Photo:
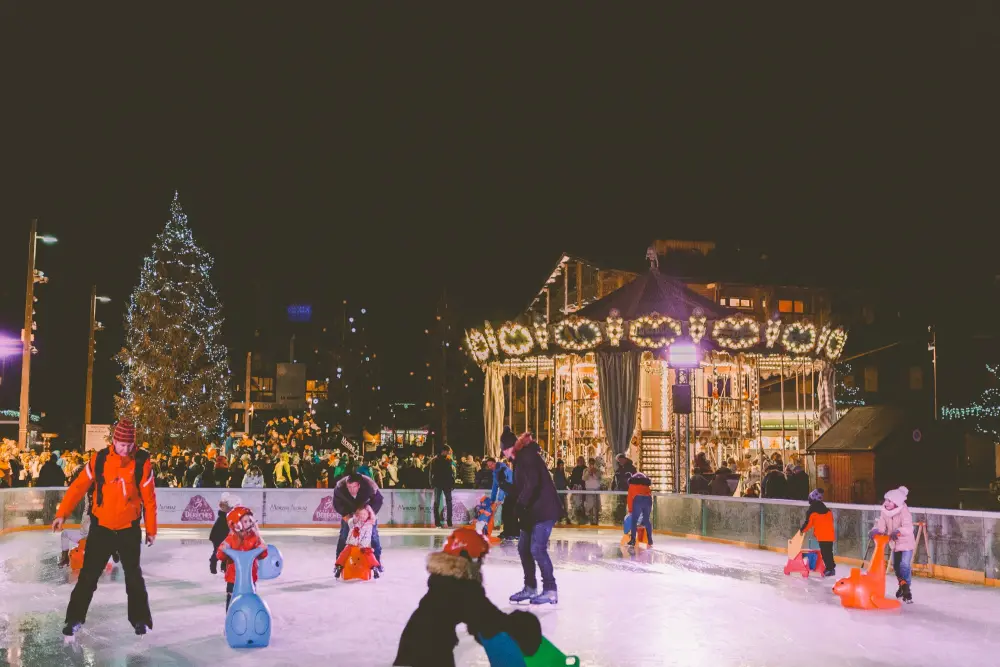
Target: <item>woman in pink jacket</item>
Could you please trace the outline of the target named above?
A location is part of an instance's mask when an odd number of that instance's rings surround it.
[[[881,513],[869,535],[882,534],[889,535],[893,554],[893,565],[899,584],[896,594],[897,599],[901,599],[906,603],[912,603],[911,584],[911,562],[916,543],[911,515],[906,503],[908,489],[904,486],[885,492]]]

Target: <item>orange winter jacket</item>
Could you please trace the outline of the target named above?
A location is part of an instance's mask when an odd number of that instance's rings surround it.
[[[815,539],[819,542],[831,542],[835,541],[835,526],[833,513],[821,502],[814,502],[810,504],[806,522],[803,526],[801,532],[805,533],[811,528],[814,532]]]
[[[633,508],[633,501],[636,496],[651,496],[651,479],[640,473],[634,473],[630,479],[628,487],[627,504],[627,509],[630,514]]]
[[[256,533],[243,539],[231,531],[217,551],[216,558],[222,562],[225,569],[225,582],[230,583],[235,583],[235,563],[222,551],[227,548],[237,551],[248,551],[258,547],[263,547],[263,552],[257,556],[252,565],[252,581],[256,582],[258,578],[258,566],[257,561],[267,558],[268,554],[266,545]]]
[[[103,475],[103,497],[101,506],[91,503],[93,515],[99,525],[110,530],[122,530],[128,528],[145,513],[145,526],[147,535],[152,536],[157,533],[157,509],[154,480],[151,461],[147,460],[144,467],[141,484],[136,489],[135,456],[122,457],[109,450],[104,466]],[[68,489],[57,511],[56,517],[66,519],[87,493],[91,491],[94,483],[97,456],[93,456]]]

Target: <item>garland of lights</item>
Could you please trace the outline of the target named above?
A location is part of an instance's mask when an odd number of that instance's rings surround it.
[[[525,326],[516,323],[507,322],[501,328],[499,332],[499,344],[504,353],[511,356],[520,356],[526,354],[533,348],[534,344],[529,330]]]
[[[707,319],[700,309],[696,309],[689,319],[690,326],[689,333],[691,339],[694,344],[698,344],[707,332],[707,327],[706,325]]]
[[[821,353],[824,349],[827,342],[830,337],[832,330],[829,325],[823,325],[820,331],[819,336],[817,342],[816,349],[817,353]]]
[[[1000,398],[1000,389],[993,387],[986,389],[978,399],[972,402],[968,406],[959,408],[951,407],[943,407],[940,412],[943,419],[952,420],[975,419],[975,427],[978,432],[991,436],[995,442],[1000,440]],[[1000,367],[986,364],[986,369],[994,376],[995,380],[1000,380]]]
[[[765,333],[766,345],[767,348],[773,348],[775,344],[778,341],[781,331],[782,324],[779,318],[775,318],[768,322]]]
[[[610,344],[614,347],[619,347],[620,342],[624,335],[624,321],[617,309],[612,309],[609,314],[606,320],[606,328]]]
[[[760,326],[755,320],[749,317],[740,315],[734,315],[716,322],[713,328],[713,338],[723,349],[742,350],[755,346],[759,341],[760,333]]]
[[[487,341],[483,333],[474,328],[466,333],[466,345],[474,359],[481,363],[485,362],[489,358],[490,352]]]
[[[568,350],[581,351],[592,349],[602,342],[602,336],[599,324],[586,318],[572,316],[555,325],[555,343]],[[572,337],[566,334],[568,328],[572,333]],[[589,341],[585,336],[586,332],[591,336]]]
[[[826,355],[831,360],[837,359],[842,353],[846,345],[847,338],[847,334],[844,329],[839,327],[830,332],[829,338],[825,345]],[[817,346],[817,352],[821,351],[823,346]]]
[[[805,354],[814,348],[817,338],[817,332],[814,324],[807,322],[794,322],[786,326],[782,339],[782,344],[787,351],[796,354]]]
[[[654,312],[640,317],[631,322],[629,328],[629,337],[634,344],[644,348],[655,349],[668,346],[681,335],[681,324],[672,318]],[[665,336],[659,339],[648,336],[642,335],[641,329],[658,329],[664,325],[674,333],[673,337]]]
[[[498,346],[498,342],[493,328],[489,321],[486,321],[484,326],[485,336],[490,349],[495,356],[499,355]]]
[[[536,322],[534,325],[535,339],[542,351],[548,349],[549,335],[549,331],[545,322]]]

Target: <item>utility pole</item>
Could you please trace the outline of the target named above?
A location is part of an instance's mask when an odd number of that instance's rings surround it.
[[[932,334],[932,339],[928,346],[928,350],[932,352],[933,382],[934,416],[936,422],[939,418],[938,400],[937,379],[937,366],[936,343],[936,332],[933,326],[929,326],[928,331]]]
[[[30,228],[26,285],[24,321],[24,328],[22,332],[22,367],[18,435],[18,445],[20,450],[26,449],[28,432],[29,416],[29,403],[30,369],[33,332],[35,266],[36,251],[37,219],[32,219]]]
[[[91,423],[92,415],[92,399],[93,375],[96,347],[95,333],[104,329],[102,323],[96,320],[96,306],[98,302],[105,303],[110,302],[110,298],[97,295],[97,287],[93,284],[91,295],[88,352],[88,357],[84,430],[84,443],[86,439],[86,427]]]
[[[245,377],[245,404],[244,427],[244,432],[248,437],[250,433],[250,415],[252,406],[251,401],[251,367],[252,353],[248,351],[247,355]]]

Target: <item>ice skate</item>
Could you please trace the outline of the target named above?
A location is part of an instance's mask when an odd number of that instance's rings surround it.
[[[65,567],[69,565],[69,551],[64,549],[61,553],[60,559],[58,565],[60,567]]]
[[[539,594],[536,588],[525,586],[521,591],[510,596],[509,601],[512,603],[518,603],[530,601]]]
[[[836,570],[834,569],[828,569],[830,570],[825,570],[823,573],[823,577],[832,577],[836,576]]]
[[[556,590],[547,590],[531,598],[529,603],[532,605],[552,604],[554,605],[558,603],[558,596]]]
[[[902,601],[907,604],[912,604],[913,600],[909,585],[904,582],[897,593],[897,595],[901,597]]]
[[[142,636],[146,634],[148,629],[146,623],[137,623],[133,626],[136,636]]]
[[[334,577],[338,579],[340,578],[343,572],[343,566],[341,565],[336,565],[334,571]]]
[[[82,627],[83,623],[66,623],[63,629],[63,635],[71,640]]]
[[[372,578],[377,580],[380,576],[379,568],[374,566],[371,570]]]

